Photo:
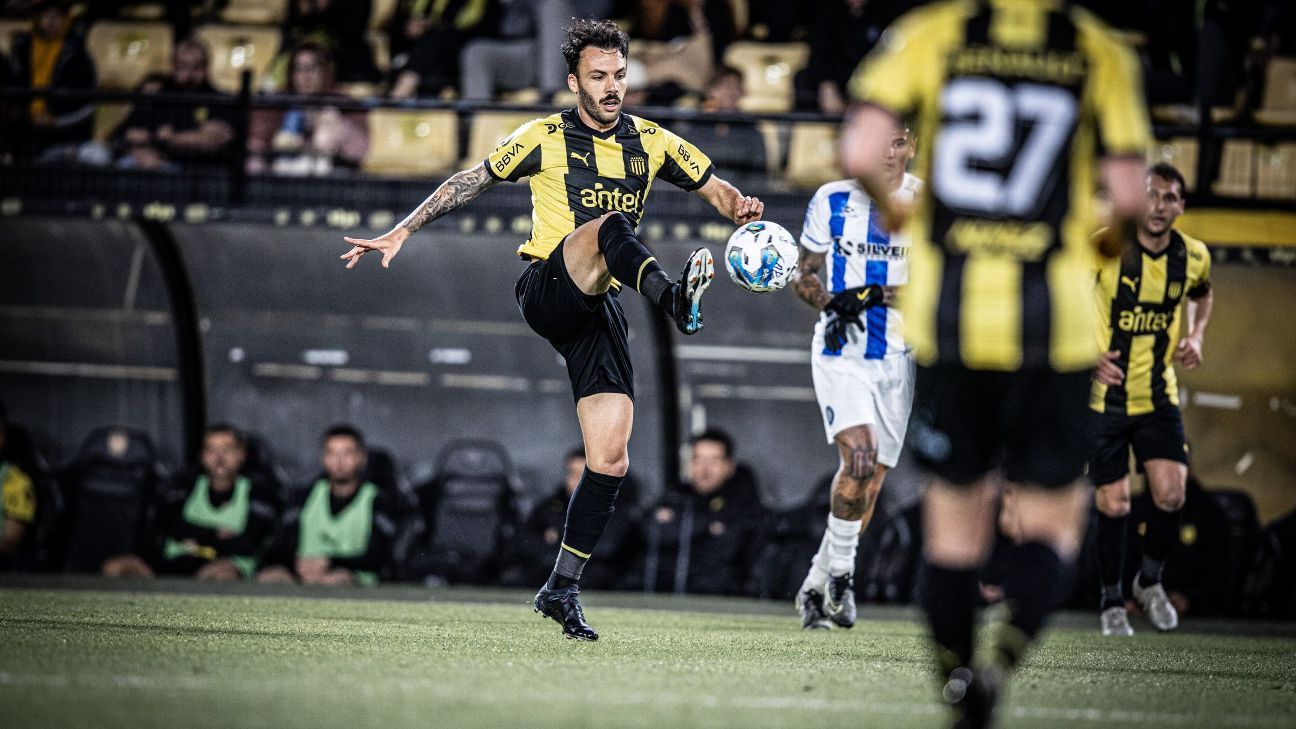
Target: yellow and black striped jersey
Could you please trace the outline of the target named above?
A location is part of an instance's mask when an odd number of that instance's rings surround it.
[[[946,0],[912,11],[887,31],[877,51],[865,60],[849,83],[853,97],[914,119],[918,150],[913,174],[927,181],[909,224],[913,245],[910,283],[902,298],[907,337],[920,364],[952,363],[980,370],[1047,369],[1076,372],[1093,366],[1097,355],[1092,336],[1091,274],[1096,254],[1088,234],[1094,227],[1095,161],[1101,156],[1143,156],[1152,142],[1138,66],[1133,53],[1090,13],[1060,0]]]
[[[657,176],[689,192],[703,186],[713,173],[710,160],[693,145],[657,124],[623,113],[617,127],[600,133],[583,124],[575,110],[568,110],[523,124],[484,161],[487,171],[497,179],[515,181],[529,176],[533,205],[531,237],[518,248],[518,254],[544,260],[574,228],[611,211],[623,212],[635,226],[640,222],[651,183]]]
[[[1160,407],[1179,404],[1173,359],[1179,338],[1181,304],[1185,298],[1199,298],[1210,291],[1210,254],[1204,243],[1171,229],[1169,246],[1157,253],[1151,253],[1135,241],[1126,242],[1120,258],[1105,262],[1097,272],[1094,293],[1098,313],[1097,342],[1106,351],[1120,351],[1118,362],[1126,377],[1121,385],[1107,386],[1095,381],[1091,394],[1090,407],[1099,412],[1133,415],[1149,413]]]

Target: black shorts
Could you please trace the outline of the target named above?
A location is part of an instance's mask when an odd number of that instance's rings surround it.
[[[1052,488],[1070,485],[1083,475],[1090,442],[1088,399],[1091,381],[1089,372],[1062,373],[1044,371],[995,372],[970,369],[956,365],[918,367],[910,429],[910,447],[920,463],[943,480],[958,485],[972,484],[998,468],[1006,480]]]
[[[1161,407],[1150,413],[1132,416],[1127,415],[1090,412],[1093,425],[1094,438],[1089,469],[1089,475],[1094,484],[1100,486],[1114,482],[1128,475],[1129,454],[1132,447],[1140,472],[1147,460],[1164,459],[1187,464],[1187,447],[1181,414],[1178,407],[1171,405]]]
[[[532,262],[516,282],[515,293],[521,313],[532,330],[546,338],[565,360],[575,401],[597,393],[624,393],[633,399],[633,372],[629,353],[627,322],[614,292],[587,296],[570,278],[563,259],[563,244],[560,243],[546,260]]]

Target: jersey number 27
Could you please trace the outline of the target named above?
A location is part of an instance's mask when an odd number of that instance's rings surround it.
[[[1010,216],[1029,220],[1037,218],[1047,195],[1042,187],[1050,172],[1058,166],[1060,153],[1073,131],[1077,112],[1074,94],[1061,87],[1024,83],[1011,86],[990,78],[958,78],[946,85],[941,96],[942,126],[934,144],[933,194],[950,208],[990,216]],[[1024,121],[1031,123],[1024,140],[1018,141]]]

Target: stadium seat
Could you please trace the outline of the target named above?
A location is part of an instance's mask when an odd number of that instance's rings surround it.
[[[803,43],[774,44],[741,41],[730,44],[725,53],[725,63],[740,70],[743,75],[746,94],[739,104],[744,111],[763,112],[785,112],[793,109],[793,77],[807,64],[810,49]]]
[[[1296,125],[1296,58],[1279,58],[1271,59],[1268,66],[1261,108],[1255,112],[1255,119],[1263,124],[1280,125]]]
[[[230,0],[221,13],[221,19],[225,22],[233,24],[260,25],[278,25],[286,18],[289,0]]]
[[[379,71],[385,73],[390,70],[391,58],[389,36],[384,32],[380,30],[368,30],[365,37],[373,50],[375,64]]]
[[[536,113],[524,112],[477,112],[472,119],[469,134],[469,143],[466,157],[461,164],[466,167],[479,163],[487,157],[496,147],[522,124],[537,117]]]
[[[453,111],[411,111],[387,109],[375,109],[369,113],[370,147],[362,169],[369,173],[394,176],[422,176],[438,174],[449,170],[456,164],[458,151],[458,119]]]
[[[1255,195],[1260,198],[1296,200],[1296,143],[1284,143],[1282,144],[1260,146],[1258,151]]]
[[[120,8],[117,13],[118,17],[134,20],[163,20],[166,15],[166,9],[164,3],[132,3]]]
[[[1196,139],[1185,137],[1178,137],[1168,140],[1158,140],[1155,148],[1152,163],[1165,162],[1174,166],[1184,176],[1187,187],[1186,193],[1196,189],[1196,171],[1198,155],[1198,144]]]
[[[8,18],[0,18],[0,52],[7,58],[10,54],[12,44],[14,37],[30,28],[30,21]]]
[[[118,126],[129,116],[132,106],[125,103],[100,103],[95,110],[93,130],[93,139],[99,141],[106,142]]]
[[[398,0],[372,0],[372,9],[369,21],[369,29],[380,29],[385,27],[395,12],[398,4]]]
[[[261,77],[269,68],[279,49],[280,33],[277,28],[252,26],[207,25],[198,29],[195,35],[209,46],[211,54],[210,78],[213,85],[224,92],[235,93],[239,90],[241,73],[246,69],[252,71],[252,83],[255,90]]]
[[[513,478],[512,464],[504,448],[496,442],[480,440],[458,440],[450,443],[440,452],[436,478],[417,489],[427,530],[421,544],[423,548],[414,558],[412,573],[416,577],[454,582],[483,583],[493,581],[498,571],[501,554],[514,529]]]
[[[154,446],[143,431],[114,426],[97,429],[84,441],[70,465],[62,470],[56,477],[66,511],[59,533],[58,551],[64,571],[97,573],[107,558],[130,553],[149,554],[145,541],[159,479],[159,473]]]
[[[103,21],[95,24],[88,34],[86,44],[97,71],[99,86],[106,89],[132,90],[150,73],[167,71],[170,67],[172,47],[172,29],[164,23]]]
[[[809,189],[844,176],[839,166],[838,141],[838,125],[829,123],[800,123],[793,126],[789,143],[788,160],[784,178],[787,183],[795,187]]]
[[[1213,186],[1213,191],[1219,195],[1229,197],[1251,197],[1254,190],[1255,156],[1255,144],[1252,140],[1232,139],[1225,141],[1221,157],[1219,176]]]

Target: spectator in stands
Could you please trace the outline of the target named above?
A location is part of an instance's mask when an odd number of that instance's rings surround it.
[[[694,437],[688,467],[689,483],[669,491],[646,523],[645,587],[664,592],[737,595],[754,593],[756,587],[752,584],[753,564],[761,546],[762,528],[768,514],[759,500],[754,479],[747,469],[738,467],[734,457],[732,439],[721,431],[712,429]]]
[[[734,39],[735,25],[729,0],[640,0],[633,22],[633,36],[638,39],[662,41],[677,41],[703,34],[707,36],[707,49],[714,64],[722,64],[725,50]],[[710,66],[701,71],[702,78],[709,78]]]
[[[813,4],[810,52],[807,66],[797,74],[795,81],[796,109],[838,115],[845,112],[847,104],[846,83],[859,64],[875,44],[886,26],[894,17],[878,10],[876,0],[825,0]]]
[[[362,434],[351,425],[337,425],[326,430],[322,438],[322,476],[303,493],[303,499],[285,515],[283,524],[266,558],[267,566],[258,573],[258,581],[269,583],[300,581],[309,584],[344,585],[371,585],[378,581],[380,572],[386,564],[395,532],[393,509],[378,487],[364,478],[367,454]]]
[[[67,4],[58,0],[42,0],[31,7],[32,29],[16,36],[11,47],[10,81],[17,86],[32,89],[90,90],[96,85],[96,73],[79,28],[74,22]],[[35,97],[27,100],[25,113],[20,110],[16,133],[25,139],[17,142],[19,155],[34,157],[41,163],[76,161],[83,144],[92,138],[94,104],[86,100]]]
[[[673,125],[673,131],[691,140],[707,153],[718,172],[732,176],[767,172],[764,139],[755,123],[731,118],[721,121],[706,119],[705,115],[696,122],[681,122]],[[707,114],[735,115],[739,113],[741,100],[745,94],[742,73],[736,69],[728,66],[721,66],[708,84],[700,109]]]
[[[654,42],[636,44],[635,52],[629,60],[630,90],[626,93],[625,104],[629,106],[669,106],[704,93],[714,65],[714,45],[707,15],[704,11],[704,2],[675,3],[671,2],[645,5],[635,26],[634,37]],[[683,27],[665,22],[667,16],[674,16],[674,11],[683,12],[686,23]]]
[[[0,402],[0,568],[8,566],[21,547],[35,520],[36,498],[33,481],[20,467],[8,458],[6,449],[7,443],[8,417],[4,405]]]
[[[220,162],[233,139],[232,111],[229,107],[166,103],[161,97],[159,103],[139,102],[114,133],[113,142],[119,153],[117,167],[128,169],[178,171],[181,165]],[[205,45],[195,39],[186,39],[177,44],[173,52],[171,75],[159,79],[151,77],[141,84],[140,92],[162,97],[178,94],[219,94],[208,80],[209,53]]]
[[[321,102],[340,97],[333,89],[333,66],[331,56],[323,47],[307,43],[292,53],[287,94],[317,98],[322,105],[284,109],[255,109],[252,115],[248,143],[248,172],[259,175],[268,169],[279,175],[291,176],[328,175],[336,168],[354,169],[358,167],[368,151],[369,141],[367,125],[363,112],[344,112]]]
[[[549,496],[534,507],[522,527],[515,542],[511,564],[505,571],[504,582],[517,585],[531,585],[546,580],[553,567],[552,556],[561,541],[569,501],[584,473],[586,458],[583,448],[576,448],[567,454],[564,463],[564,479]],[[593,589],[635,589],[641,586],[641,577],[633,563],[639,528],[638,492],[633,479],[626,479],[619,493],[616,510],[598,545],[601,560],[589,562],[582,575],[582,585]]]
[[[560,50],[566,27],[572,18],[605,18],[611,6],[610,0],[511,0],[503,3],[496,21],[485,30],[486,37],[471,41],[464,48],[460,58],[460,95],[467,100],[491,100],[500,90],[511,91],[538,86],[542,98],[549,99],[557,90],[566,89],[566,65]]]
[[[151,577],[156,573],[192,576],[202,580],[233,581],[249,577],[255,572],[257,561],[272,535],[276,514],[276,498],[271,487],[245,471],[247,449],[244,434],[230,425],[219,424],[208,427],[204,436],[200,466],[183,470],[173,478],[162,498],[156,523],[155,554],[143,556],[133,554],[114,557],[105,562],[103,570],[107,576]]]
[[[456,88],[459,80],[459,56],[466,43],[480,33],[482,27],[490,18],[490,12],[495,4],[492,0],[401,0],[388,28],[392,58],[392,67],[395,79],[389,96],[396,99],[436,95],[446,88]]]
[[[374,52],[366,36],[372,5],[371,0],[291,0],[282,28],[281,49],[294,49],[309,44],[325,49],[335,61],[334,74],[337,80],[344,83],[360,82],[375,83],[382,77],[375,63]],[[291,51],[277,58],[270,71],[271,84],[277,89],[288,87],[291,82]]]

